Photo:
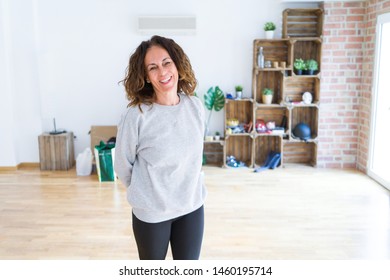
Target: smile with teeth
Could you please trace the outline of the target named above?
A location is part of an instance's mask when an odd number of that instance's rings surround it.
[[[172,76],[169,77],[163,80],[160,80],[160,83],[166,84],[167,83],[171,80]]]

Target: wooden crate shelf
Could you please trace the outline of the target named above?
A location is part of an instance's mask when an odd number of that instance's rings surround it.
[[[52,135],[48,133],[44,133],[38,136],[39,147],[40,169],[43,170],[68,170],[72,168],[75,160],[74,155],[74,145],[73,132],[68,132],[60,134]]]
[[[227,168],[226,162],[227,156],[233,156],[237,159],[235,160],[244,162],[247,167],[253,167],[252,148],[253,142],[252,135],[227,135],[225,142],[224,157],[224,163]]]
[[[255,137],[254,144],[254,156],[253,154],[254,162],[254,167],[258,167],[264,165],[266,159],[268,155],[271,151],[281,153],[282,156],[283,154],[283,140],[281,136],[277,135],[258,135]],[[283,165],[283,159],[280,164]]]
[[[302,122],[306,124],[310,127],[311,131],[311,139],[309,140],[316,140],[318,136],[318,121],[319,111],[318,107],[310,106],[294,106],[290,108],[291,111],[290,116],[291,138],[291,139],[299,141],[301,141],[295,138],[294,137],[292,132],[297,124]]]
[[[279,62],[286,62],[286,68],[292,68],[292,59],[291,55],[292,43],[289,39],[281,39],[265,40],[255,39],[253,45],[253,69],[268,69],[266,68],[259,68],[257,63],[258,59],[259,48],[263,46],[264,61]]]
[[[285,9],[283,12],[283,21],[282,36],[283,38],[300,37],[322,37],[323,33],[323,9]]]
[[[283,167],[287,163],[309,164],[316,167],[317,161],[318,124],[320,99],[323,9],[286,9],[283,13],[283,39],[254,39],[253,44],[252,92],[252,99],[246,100],[227,100],[225,108],[225,128],[227,119],[234,118],[241,124],[247,124],[252,121],[253,130],[235,134],[229,128],[225,138],[224,155],[224,164],[227,168],[226,160],[228,156],[234,156],[236,160],[244,162],[247,167],[258,167],[264,165],[267,156],[272,151],[281,153],[281,163]],[[318,70],[310,75],[296,75],[293,68],[293,61],[300,58],[306,61],[310,59],[316,60],[318,64]],[[306,124],[311,128],[311,139],[302,140],[293,136],[293,130],[300,121]],[[284,127],[284,132],[277,130],[271,132],[257,133],[256,128],[256,120],[262,120],[266,124],[272,121],[278,127]],[[273,89],[273,95],[271,104],[265,104],[262,100],[262,93],[265,88]],[[264,62],[270,62],[270,66],[260,68],[258,64],[258,54],[261,47],[263,48]],[[306,91],[312,94],[312,102],[308,104],[303,103],[302,96]]]
[[[254,90],[253,88],[255,102],[258,104],[262,104],[262,92],[264,88],[268,88],[272,89],[274,93],[273,97],[272,104],[278,104],[282,102],[282,98],[283,92],[282,94],[283,84],[283,76],[284,76],[282,71],[257,71],[257,74],[253,75],[253,84]]]
[[[261,119],[266,123],[270,121],[274,121],[276,126],[281,126],[283,118],[287,118],[288,121],[289,117],[289,111],[287,107],[279,106],[277,107],[257,107],[255,111],[255,120]],[[285,124],[287,125],[285,133],[289,133],[288,132],[290,128],[289,125],[289,121]]]
[[[206,159],[206,164],[210,165],[223,166],[224,159],[223,158],[223,154],[224,140],[220,140],[218,141],[204,141],[204,147],[203,154],[205,155]]]
[[[238,119],[240,123],[248,123],[253,120],[252,119],[252,113],[253,101],[248,99],[248,100],[242,99],[244,100],[232,100],[226,99],[225,110],[225,121],[230,118],[234,118]],[[226,122],[225,125],[226,127]]]
[[[284,105],[289,105],[293,102],[301,102],[303,93],[308,92],[312,94],[313,99],[312,104],[318,105],[320,98],[319,94],[320,92],[320,79],[317,77],[299,76],[301,77],[285,77],[283,81],[283,87],[282,92],[283,94],[282,99]]]
[[[304,60],[313,59],[317,61],[318,63],[318,69],[315,73],[315,75],[318,75],[321,71],[321,66],[322,44],[322,40],[319,38],[294,38],[296,39],[292,39],[293,51],[293,61],[300,58]]]
[[[317,165],[317,142],[294,142],[288,141],[283,143],[283,164],[295,163],[298,164],[305,164],[310,165],[314,167]]]

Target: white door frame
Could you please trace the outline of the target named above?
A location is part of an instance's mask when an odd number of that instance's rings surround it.
[[[376,114],[378,98],[378,85],[379,57],[381,49],[382,25],[384,23],[390,23],[390,13],[388,13],[377,16],[376,34],[375,55],[375,59],[373,73],[373,83],[371,95],[372,96],[371,105],[371,116],[369,142],[369,153],[367,170],[367,174],[372,178],[388,189],[390,190],[390,183],[386,181],[372,170],[373,163],[374,145],[374,141],[375,135],[374,130],[376,122]]]

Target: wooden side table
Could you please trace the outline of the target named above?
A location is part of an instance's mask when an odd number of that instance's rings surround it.
[[[39,146],[40,168],[42,170],[68,170],[73,167],[74,163],[74,139],[73,132],[67,132],[62,134],[52,135],[48,133],[44,133],[38,137]]]

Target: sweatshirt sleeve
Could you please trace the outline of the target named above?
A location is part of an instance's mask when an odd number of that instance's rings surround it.
[[[118,177],[123,184],[127,187],[130,185],[132,174],[133,167],[136,156],[137,147],[138,139],[138,134],[137,121],[133,114],[131,114],[131,108],[129,108],[123,116],[118,126],[118,130],[116,139],[115,152],[115,160],[114,165],[115,171]]]

